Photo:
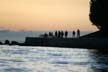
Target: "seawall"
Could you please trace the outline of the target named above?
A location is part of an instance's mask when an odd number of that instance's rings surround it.
[[[92,38],[41,38],[31,37],[27,37],[26,36],[24,45],[29,46],[45,46],[58,47],[62,47],[77,48],[102,48],[100,49],[104,48],[108,48],[108,42],[107,44],[108,40],[108,39],[104,39]]]

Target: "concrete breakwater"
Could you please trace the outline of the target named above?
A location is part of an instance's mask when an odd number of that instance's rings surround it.
[[[77,48],[102,48],[100,49],[104,48],[108,48],[108,42],[107,44],[108,40],[108,39],[104,38],[106,39],[102,38],[104,39],[92,38],[40,38],[36,37],[38,38],[34,37],[27,37],[26,36],[24,45],[29,46],[45,46],[58,47],[62,47]]]

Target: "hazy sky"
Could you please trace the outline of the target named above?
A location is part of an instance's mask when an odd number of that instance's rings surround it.
[[[71,31],[72,30],[76,30],[78,28],[82,30],[83,31],[95,31],[96,29],[96,27],[90,24],[92,23],[89,20],[89,0],[0,0],[0,28],[15,30],[33,30],[37,31],[54,30],[67,30]]]

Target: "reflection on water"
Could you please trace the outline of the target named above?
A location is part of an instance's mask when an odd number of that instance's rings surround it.
[[[96,50],[90,49],[92,50],[85,49],[81,49],[59,48],[42,47],[37,47],[15,46],[0,46],[0,72],[104,72],[108,72],[108,55],[106,50],[104,51],[100,50]]]
[[[92,69],[94,69],[95,72],[108,72],[108,49],[102,49],[104,50],[100,49],[102,50],[97,50],[94,52],[93,53],[94,56],[90,57],[96,61],[97,65],[93,66]]]

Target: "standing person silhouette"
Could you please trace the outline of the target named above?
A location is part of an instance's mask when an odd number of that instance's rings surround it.
[[[72,34],[74,35],[71,37],[75,38],[75,31],[74,30]]]
[[[61,32],[61,38],[65,37],[64,36],[64,32],[62,30]]]
[[[68,36],[68,31],[65,31],[65,38],[69,37]]]
[[[55,37],[59,36],[58,35],[57,31],[55,31]]]
[[[77,29],[77,38],[81,37],[80,36],[80,31],[81,30]]]
[[[61,34],[61,33],[62,32],[58,31],[58,38],[60,38]]]

